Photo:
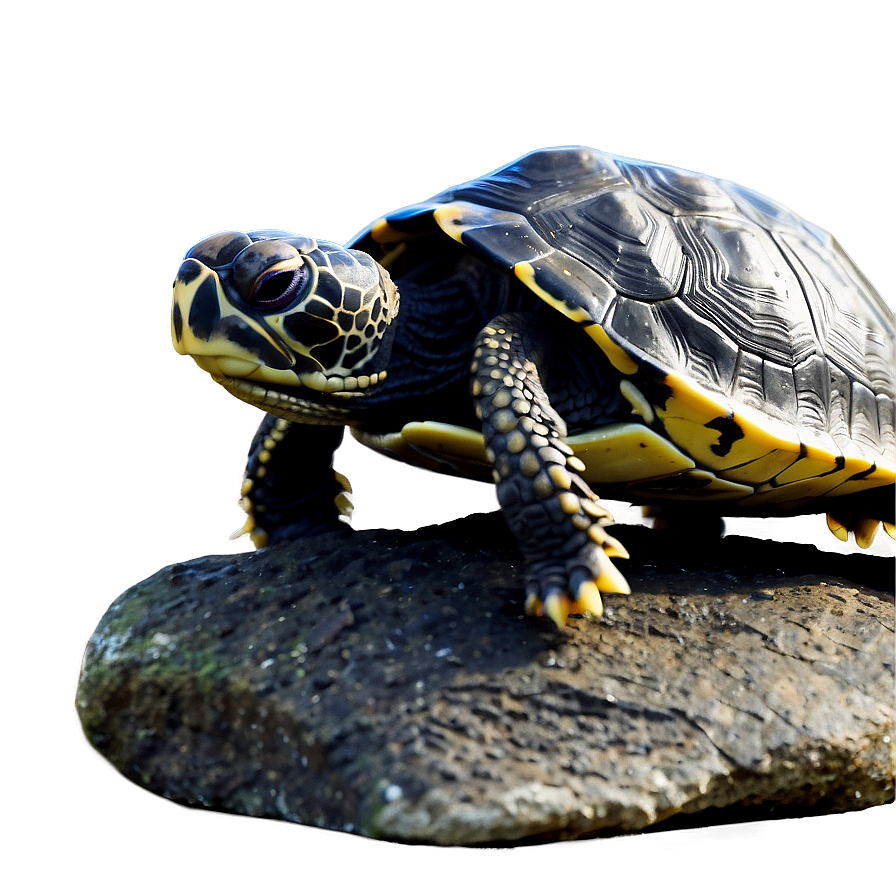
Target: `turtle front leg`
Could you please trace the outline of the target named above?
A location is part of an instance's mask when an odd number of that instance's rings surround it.
[[[629,556],[620,543],[605,532],[604,526],[612,522],[611,514],[598,504],[596,496],[579,474],[584,468],[565,441],[566,425],[550,404],[538,369],[548,362],[544,336],[530,314],[502,314],[480,332],[475,345],[471,386],[476,412],[481,421],[487,456],[493,465],[499,503],[526,561],[526,612],[531,615],[547,615],[562,628],[569,613],[589,612],[598,617],[602,612],[601,591],[629,593],[628,584],[609,558]]]
[[[348,480],[332,468],[333,456],[343,437],[343,426],[296,424],[268,414],[263,420],[251,445],[241,492],[240,506],[247,512],[247,523],[234,537],[248,533],[257,548],[285,540],[299,538],[344,527],[341,517],[349,515],[352,507]]]

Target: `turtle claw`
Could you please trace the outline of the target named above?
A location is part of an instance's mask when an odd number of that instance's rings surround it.
[[[546,598],[543,605],[543,613],[554,621],[558,628],[564,628],[570,611],[570,602],[565,594],[557,590],[550,593]]]
[[[251,515],[248,515],[243,525],[229,536],[229,540],[236,540],[244,536],[253,532],[255,528],[254,520]]]
[[[603,550],[607,557],[613,558],[628,559],[631,557],[626,549],[619,541],[608,534],[604,533],[604,540],[602,546]],[[629,593],[628,591],[623,593]]]
[[[863,518],[856,521],[854,530],[857,545],[862,549],[866,549],[870,547],[874,540],[880,524],[878,520]]]
[[[537,587],[533,585],[528,590],[524,608],[526,615],[542,618],[546,616],[552,619],[559,628],[564,628],[569,612],[570,602],[566,594],[560,589],[556,587],[551,587],[543,600],[539,593]]]
[[[607,553],[599,551],[596,558],[599,569],[599,574],[595,582],[595,590],[614,593],[630,594],[631,590],[627,580],[611,561]]]
[[[589,614],[599,619],[603,613],[603,605],[599,589],[592,580],[587,580],[578,589],[575,600],[570,600],[567,594],[557,589],[552,589],[543,601],[536,593],[530,593],[526,599],[525,610],[527,615],[550,618],[560,630],[565,628],[569,615]]]
[[[597,618],[601,618],[603,613],[603,605],[599,586],[594,582],[590,580],[586,580],[579,587],[576,593],[576,598],[571,607],[570,612],[579,613],[588,613]]]

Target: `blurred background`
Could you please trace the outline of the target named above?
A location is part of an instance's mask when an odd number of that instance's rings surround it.
[[[499,166],[536,147],[579,143],[732,179],[777,199],[833,233],[886,298],[896,297],[892,217],[892,12],[884,5],[856,0],[844,8],[805,3],[639,3],[455,2],[446,7],[410,3],[181,2],[134,5],[51,2],[5,13],[3,216],[6,519],[2,536],[6,557],[4,687],[9,863],[22,894],[80,882],[95,892],[239,892],[258,886],[339,892],[369,886],[435,893],[500,886],[523,892],[575,887],[744,892],[757,886],[858,889],[888,870],[896,821],[893,805],[846,815],[500,851],[401,847],[315,829],[189,810],[150,795],[124,780],[89,747],[80,730],[73,703],[81,654],[102,613],[121,591],[169,563],[207,554],[249,550],[248,540],[226,540],[244,521],[236,504],[246,448],[262,413],[233,399],[169,345],[170,287],[181,257],[194,242],[221,229],[284,228],[342,242],[379,215]],[[497,507],[491,487],[445,479],[391,463],[347,440],[336,461],[354,485],[356,527],[415,527]],[[820,517],[787,523],[786,537],[838,550]],[[892,554],[892,543],[880,536],[875,548]]]

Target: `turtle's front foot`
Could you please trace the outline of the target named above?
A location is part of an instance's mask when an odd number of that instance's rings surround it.
[[[498,501],[527,563],[526,612],[531,615],[547,615],[561,628],[570,613],[590,612],[598,617],[602,612],[601,591],[629,593],[629,586],[610,558],[629,556],[623,546],[603,530],[613,520],[580,475],[585,467],[565,442],[566,427],[549,402],[538,371],[539,335],[524,316],[502,315],[480,333],[474,355],[471,390],[486,446],[486,453],[493,465]]]
[[[612,562],[613,557],[627,558],[628,554],[620,543],[606,533],[600,523],[594,521],[585,532],[577,531],[578,536],[584,535],[586,539],[576,538],[576,542],[585,541],[570,554],[562,552],[536,560],[529,559],[526,578],[526,596],[525,611],[529,615],[550,617],[558,627],[564,627],[570,614],[589,613],[599,619],[603,612],[601,592],[630,593],[628,583]]]
[[[241,493],[240,505],[247,515],[246,525],[232,537],[249,534],[256,548],[345,528],[352,509],[351,486],[346,478],[332,469],[333,454],[342,440],[342,427],[290,423],[269,414],[264,418],[251,446]]]

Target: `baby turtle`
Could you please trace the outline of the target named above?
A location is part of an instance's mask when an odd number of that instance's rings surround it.
[[[685,501],[719,515],[791,515],[826,511],[833,534],[869,545],[880,521],[894,534],[894,314],[832,237],[766,197],[723,180],[574,146],[535,151],[502,168],[378,219],[344,247],[283,231],[224,232],[191,248],[174,281],[173,344],[237,397],[268,412],[251,446],[241,500],[257,547],[343,526],[348,484],[331,466],[345,426],[365,445],[396,459],[441,472],[494,482],[503,512],[526,561],[526,611],[564,624],[569,613],[602,613],[601,592],[629,591],[611,559],[628,554],[604,529],[613,520],[594,494],[650,505]]]

